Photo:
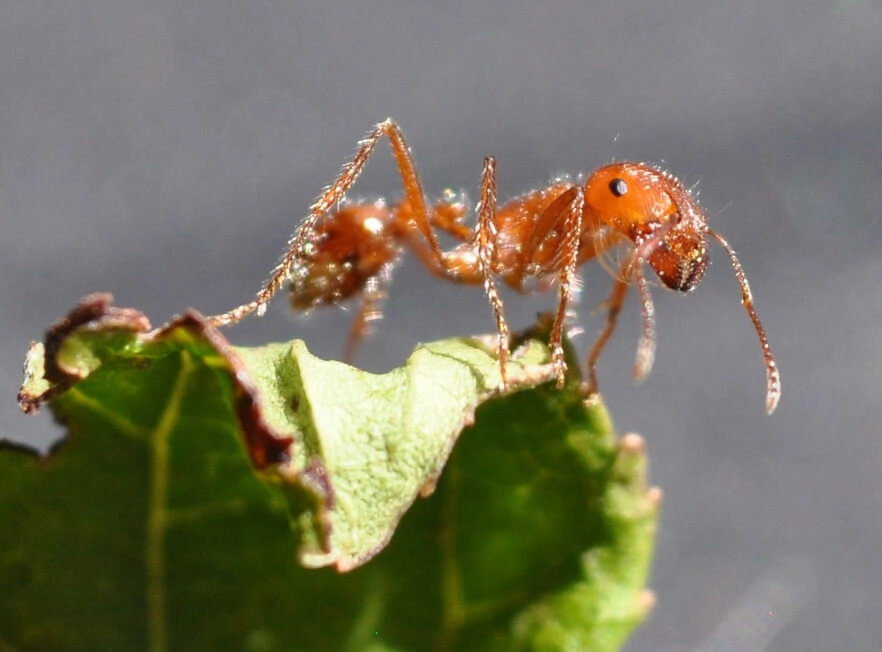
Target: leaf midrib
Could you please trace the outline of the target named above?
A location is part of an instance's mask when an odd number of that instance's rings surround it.
[[[168,638],[165,584],[166,576],[165,541],[169,517],[167,508],[169,473],[169,441],[180,414],[180,409],[189,378],[194,368],[191,353],[181,349],[180,356],[181,367],[156,427],[150,438],[151,446],[151,461],[147,515],[146,565],[148,648],[152,652],[168,652]]]

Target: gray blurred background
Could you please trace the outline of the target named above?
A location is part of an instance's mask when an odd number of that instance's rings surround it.
[[[141,307],[156,325],[190,306],[215,314],[251,298],[309,205],[371,125],[391,114],[404,126],[430,196],[450,187],[476,194],[483,155],[497,155],[501,198],[544,184],[557,172],[589,171],[615,158],[662,162],[690,185],[698,181],[710,221],[740,253],[784,378],[784,396],[775,416],[765,416],[761,352],[724,253],[714,248],[715,264],[698,290],[686,299],[655,289],[660,349],[649,381],[635,387],[630,374],[641,319],[633,296],[600,367],[601,386],[620,430],[640,432],[648,441],[652,481],[666,493],[652,583],[659,600],[652,617],[628,645],[632,652],[704,650],[882,650],[882,439],[879,401],[882,343],[882,4],[873,0],[711,3],[683,0],[674,3],[500,2],[280,2],[125,0],[67,0],[60,2],[0,2],[0,426],[0,437],[44,445],[61,435],[48,414],[26,419],[14,404],[25,348],[85,293],[111,290],[119,305]],[[432,278],[410,257],[395,277],[385,321],[358,361],[376,372],[399,365],[418,341],[493,330],[493,319],[479,288],[454,286]],[[295,318],[280,297],[263,320],[251,319],[228,334],[240,345],[303,336],[320,355],[339,356],[351,315],[337,309]],[[587,267],[580,315],[585,349],[603,320],[590,309],[606,296],[611,282],[602,270]],[[353,196],[397,195],[400,186],[384,144]],[[524,328],[554,298],[506,296],[511,325]]]

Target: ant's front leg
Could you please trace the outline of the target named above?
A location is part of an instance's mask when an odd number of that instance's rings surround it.
[[[642,382],[650,372],[654,361],[656,343],[654,306],[642,267],[643,260],[637,252],[631,258],[622,265],[619,276],[615,280],[612,292],[605,304],[608,310],[606,326],[598,337],[589,354],[587,364],[589,379],[587,390],[588,395],[596,394],[598,390],[596,367],[600,354],[616,328],[619,315],[627,295],[630,277],[635,277],[641,302],[642,330],[635,361],[634,372],[635,381]]]
[[[607,322],[605,327],[598,336],[590,352],[587,360],[588,382],[586,393],[588,397],[596,395],[598,391],[597,373],[596,369],[598,360],[606,344],[612,335],[617,325],[618,318],[629,288],[627,281],[622,277],[617,277],[614,282],[613,289],[606,303],[607,311]]]
[[[635,364],[633,373],[635,379],[638,383],[644,381],[649,374],[654,363],[656,345],[655,318],[654,306],[649,289],[648,283],[643,272],[642,259],[638,259],[637,266],[634,271],[641,303],[642,329],[635,360]]]

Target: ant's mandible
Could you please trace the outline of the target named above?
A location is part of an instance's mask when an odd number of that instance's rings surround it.
[[[506,383],[509,332],[496,279],[521,292],[544,290],[557,283],[559,298],[549,344],[560,386],[566,370],[562,339],[568,307],[578,287],[577,268],[596,257],[616,279],[607,302],[608,320],[587,358],[589,395],[597,392],[596,363],[613,332],[631,282],[636,284],[641,300],[643,325],[633,375],[641,381],[652,368],[655,348],[654,309],[643,267],[647,263],[668,288],[688,293],[700,283],[709,264],[708,237],[715,239],[727,252],[742,292],[742,301],[759,337],[767,373],[766,410],[772,414],[780,400],[780,375],[755,308],[747,279],[731,245],[707,225],[705,214],[689,190],[675,176],[648,164],[621,162],[599,168],[584,181],[561,178],[499,206],[496,191],[496,160],[485,157],[475,229],[463,223],[468,211],[463,198],[448,191],[444,198],[429,207],[409,148],[400,127],[389,118],[372,129],[360,143],[356,154],[319,198],[290,241],[285,255],[255,300],[209,320],[219,326],[234,324],[252,312],[262,315],[275,292],[289,281],[292,306],[300,310],[339,303],[360,295],[361,301],[348,337],[347,357],[351,357],[373,320],[381,318],[381,305],[393,267],[405,247],[410,248],[433,274],[458,283],[483,285],[496,319],[502,385]],[[404,195],[398,203],[344,201],[382,136],[387,136],[403,183]],[[448,252],[442,250],[434,230],[439,229],[461,243]],[[613,267],[608,258],[614,247],[628,245]]]

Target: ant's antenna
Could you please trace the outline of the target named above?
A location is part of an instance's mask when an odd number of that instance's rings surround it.
[[[767,384],[766,411],[771,415],[775,410],[779,402],[781,394],[781,382],[780,373],[771,351],[766,334],[754,307],[752,294],[746,277],[740,262],[733,249],[725,239],[710,228],[705,226],[704,231],[713,237],[727,252],[742,292],[742,302],[752,321],[760,341],[766,368]]]

